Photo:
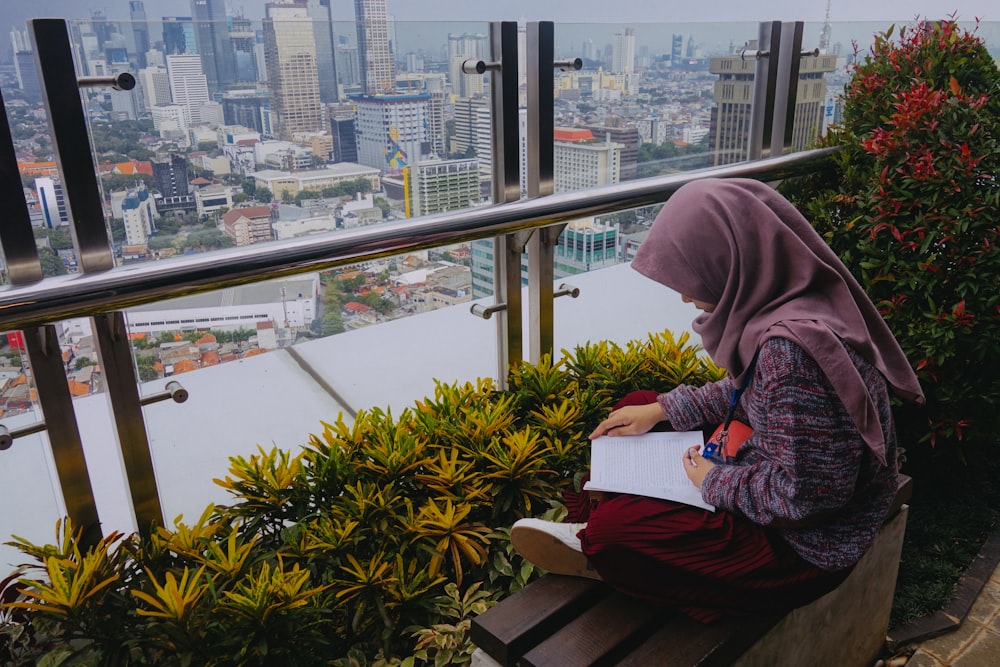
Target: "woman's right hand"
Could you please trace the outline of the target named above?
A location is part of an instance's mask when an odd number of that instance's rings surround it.
[[[635,435],[649,432],[658,423],[666,420],[666,416],[658,402],[643,405],[626,406],[613,411],[609,416],[596,427],[589,437],[591,439],[606,435],[612,436]]]

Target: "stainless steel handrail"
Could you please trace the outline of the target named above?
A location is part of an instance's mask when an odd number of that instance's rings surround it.
[[[341,266],[379,258],[557,224],[578,218],[660,203],[687,182],[710,177],[742,177],[771,181],[803,173],[828,161],[837,149],[823,148],[756,161],[627,182],[580,192],[565,193],[457,212],[403,220],[315,236],[273,242],[139,264],[117,267],[99,272],[50,278],[26,285],[15,285],[0,292],[0,329],[5,330],[58,321],[278,277]]]

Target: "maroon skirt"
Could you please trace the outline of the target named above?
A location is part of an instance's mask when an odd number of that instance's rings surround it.
[[[628,595],[675,608],[706,624],[724,617],[760,613],[782,613],[816,599],[843,582],[851,569],[829,572],[804,560],[775,532],[758,525],[741,516],[720,509],[714,512],[670,501],[624,494],[602,494],[598,501],[585,491],[565,494],[570,515],[567,521],[588,523],[580,535],[583,550],[603,579],[612,587]],[[634,392],[616,406],[655,401],[656,392]]]

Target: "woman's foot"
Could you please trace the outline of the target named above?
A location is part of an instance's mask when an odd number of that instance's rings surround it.
[[[592,578],[600,580],[600,575],[593,569],[586,556],[582,553],[581,542],[576,534],[587,527],[587,523],[559,523],[532,518],[517,520],[511,529],[511,541],[517,552],[530,562],[540,568],[552,573]]]

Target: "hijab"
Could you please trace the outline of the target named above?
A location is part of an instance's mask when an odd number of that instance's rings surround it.
[[[748,179],[704,179],[683,185],[665,204],[631,264],[639,273],[690,298],[717,305],[713,312],[700,314],[692,324],[707,352],[740,385],[763,341],[783,336],[801,346],[821,367],[870,449],[885,463],[884,436],[875,406],[864,382],[843,345],[842,340],[876,367],[900,397],[923,402],[920,385],[900,346],[857,280],[795,207],[766,184]]]

